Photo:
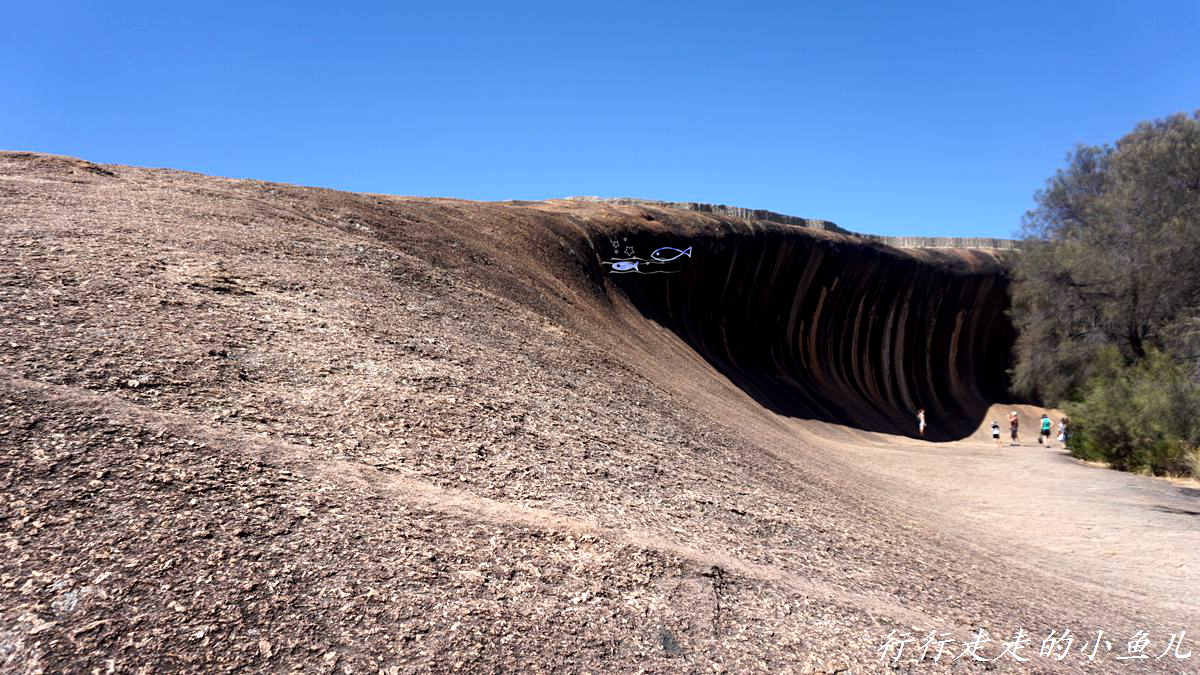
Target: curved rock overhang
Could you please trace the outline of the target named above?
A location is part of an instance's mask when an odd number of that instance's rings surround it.
[[[980,250],[902,250],[852,236],[820,234],[781,224],[759,224],[679,237],[655,227],[621,233],[623,246],[643,253],[661,246],[692,247],[692,256],[675,261],[667,274],[610,274],[610,278],[644,316],[673,331],[718,370],[768,409],[787,416],[826,421],[873,431],[916,436],[916,410],[925,408],[930,441],[963,438],[976,430],[991,403],[1007,399],[1009,367],[1015,331],[1006,313],[1009,304],[1007,267],[999,252]]]

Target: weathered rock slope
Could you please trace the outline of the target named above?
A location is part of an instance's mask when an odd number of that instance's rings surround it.
[[[966,638],[984,627],[996,637],[1066,628],[1119,634],[1186,623],[1194,613],[1009,561],[986,532],[962,532],[839,449],[854,434],[887,443],[874,429],[903,429],[912,404],[968,421],[1000,389],[1002,281],[991,253],[900,253],[849,238],[664,207],[567,201],[499,204],[355,194],[121,166],[29,153],[0,156],[0,571],[0,669],[9,672],[209,672],[220,670],[395,673],[464,671],[877,672],[884,635],[894,628]],[[621,247],[691,243],[695,253],[677,275],[612,277],[605,269],[615,239]],[[921,672],[988,668],[1083,672],[1084,659],[1035,661],[1028,664],[926,661]],[[1178,670],[1173,663],[1150,661],[1123,670]]]

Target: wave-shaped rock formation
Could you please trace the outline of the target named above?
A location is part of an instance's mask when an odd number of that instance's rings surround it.
[[[584,198],[530,202],[492,203],[350,195],[246,181],[234,183],[251,205],[264,198],[280,204],[285,193],[298,204],[284,213],[298,222],[328,226],[385,243],[431,269],[451,270],[558,323],[602,319],[586,327],[600,342],[618,350],[607,336],[613,321],[643,320],[619,313],[625,297],[642,317],[668,328],[720,372],[767,408],[788,416],[826,421],[873,431],[915,435],[915,410],[926,408],[932,440],[964,437],[976,429],[990,403],[1008,398],[1006,374],[1015,333],[1006,315],[1008,296],[1004,245],[977,247],[973,240],[935,240],[935,248],[896,248],[879,239],[847,232],[830,222],[717,205]],[[10,158],[25,171],[34,166],[112,187],[144,175],[160,181],[165,174],[127,168],[106,168],[79,160],[17,153]],[[692,250],[663,268],[668,274],[617,274],[606,261],[631,255],[645,258],[660,245]]]
[[[570,200],[498,203],[359,194],[0,150],[0,496],[11,553],[0,566],[0,592],[0,672],[293,671],[877,672],[890,627],[937,632],[963,644],[977,633],[1045,635],[1067,627],[1188,626],[1196,612],[1171,593],[1195,557],[1184,498],[1060,462],[1011,466],[977,444],[938,447],[797,418],[912,435],[914,407],[927,407],[934,439],[965,434],[989,400],[1001,398],[1012,330],[1006,319],[1004,252],[966,249],[899,249],[833,230],[724,211]],[[1146,520],[1163,536],[1135,557],[1082,539],[1121,540]],[[620,270],[614,259],[640,258],[655,275]],[[1047,659],[1026,669],[1061,671],[1065,664]],[[1039,516],[1026,506],[1041,497],[1054,508]],[[1127,524],[1096,533],[1095,522]],[[683,253],[652,256],[663,245]]]
[[[647,254],[660,246],[692,247],[692,255],[672,262],[664,274],[610,274],[611,280],[645,316],[672,330],[712,365],[766,407],[784,415],[828,421],[881,432],[916,436],[915,412],[923,407],[931,424],[927,436],[934,440],[960,438],[976,430],[990,403],[1007,398],[1007,372],[1015,333],[1008,316],[1007,268],[1001,251],[963,246],[946,250],[900,250],[871,239],[828,228],[810,228],[761,218],[737,219],[715,210],[707,222],[681,218],[673,206],[642,203],[630,229],[609,235],[621,238],[621,253]]]

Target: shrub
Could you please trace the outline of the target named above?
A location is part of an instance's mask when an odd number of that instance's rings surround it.
[[[1200,475],[1200,388],[1185,368],[1162,352],[1151,350],[1145,358],[1133,364],[1127,364],[1114,346],[1101,351],[1093,364],[1093,375],[1084,388],[1082,399],[1067,406],[1071,421],[1071,436],[1068,443],[1072,455],[1085,459],[1107,461],[1116,469],[1165,475]]]

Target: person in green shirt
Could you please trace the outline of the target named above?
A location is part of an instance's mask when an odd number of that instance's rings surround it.
[[[1040,432],[1038,439],[1039,444],[1043,444],[1043,438],[1046,445],[1049,445],[1052,423],[1047,414],[1043,413],[1040,422],[1041,425]]]

